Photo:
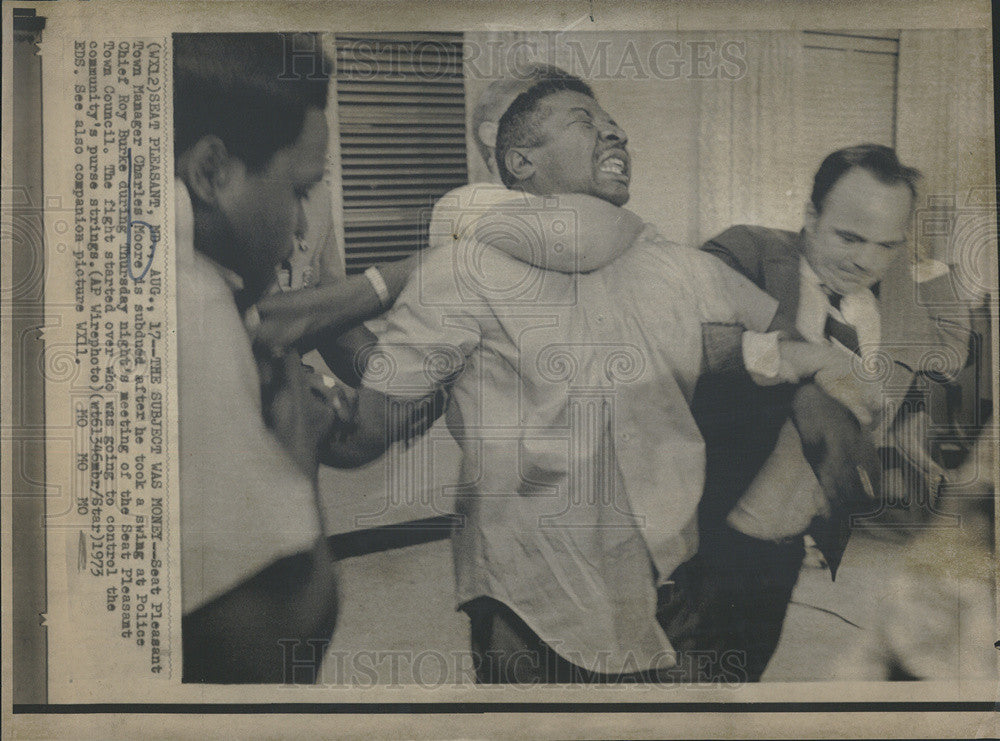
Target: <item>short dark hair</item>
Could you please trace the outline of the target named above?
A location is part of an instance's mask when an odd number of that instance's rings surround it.
[[[541,143],[539,139],[540,134],[537,128],[537,113],[544,98],[557,93],[567,91],[578,92],[593,98],[594,94],[590,87],[576,76],[561,71],[546,76],[515,99],[499,121],[495,154],[498,172],[504,185],[511,188],[517,181],[507,168],[505,162],[506,153],[514,146],[536,146]]]
[[[241,159],[252,172],[262,170],[277,151],[294,143],[301,133],[308,108],[325,109],[328,99],[329,61],[323,53],[320,36],[316,34],[256,33],[179,33],[173,35],[174,62],[174,136],[175,156],[179,156],[206,135],[218,136],[231,154]],[[312,61],[304,57],[315,54]]]
[[[495,80],[482,92],[473,109],[471,121],[471,130],[483,161],[488,164],[494,152],[496,141],[485,142],[480,139],[479,132],[481,124],[487,121],[497,122],[505,110],[497,111],[496,107],[503,103],[503,99],[509,97],[511,103],[518,94],[526,91],[534,84],[545,79],[568,75],[565,71],[553,65],[542,63],[530,63],[523,68],[512,71],[508,76]]]
[[[922,176],[919,170],[904,165],[900,162],[894,149],[887,146],[875,144],[862,144],[835,151],[826,157],[815,174],[811,197],[811,201],[817,213],[821,212],[824,200],[829,192],[840,178],[853,168],[860,168],[871,174],[880,182],[887,185],[906,184],[915,200],[917,195],[917,185]]]

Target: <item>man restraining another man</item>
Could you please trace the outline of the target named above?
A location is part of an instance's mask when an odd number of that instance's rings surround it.
[[[205,681],[287,681],[275,643],[329,638],[336,614],[336,583],[315,497],[316,460],[353,466],[380,455],[392,440],[422,432],[444,390],[451,394],[447,423],[463,451],[458,506],[462,521],[452,535],[459,604],[470,616],[478,679],[487,682],[682,680],[692,678],[692,664],[672,649],[697,650],[670,617],[702,607],[668,578],[697,549],[697,509],[705,474],[704,444],[689,408],[697,381],[706,371],[771,384],[827,375],[830,388],[850,374],[850,360],[822,337],[797,342],[796,321],[748,279],[706,254],[669,244],[651,228],[625,216],[613,221],[623,230],[606,266],[586,273],[545,271],[483,244],[474,234],[430,250],[400,296],[375,352],[393,360],[389,376],[367,372],[350,427],[347,400],[304,377],[296,352],[254,354],[240,313],[261,300],[302,219],[298,199],[319,178],[326,145],[325,91],[276,95],[266,71],[254,81],[253,70],[268,53],[243,40],[221,56],[233,68],[212,78],[211,54],[193,36],[178,47],[177,58],[196,60],[188,72],[202,79],[180,106],[179,126],[216,114],[213,124],[177,141],[179,194],[190,194],[190,207],[179,202],[179,241],[189,240],[194,250],[181,254],[181,322],[182,404],[204,405],[214,387],[229,402],[216,414],[182,414],[182,512],[185,528],[185,679]],[[548,74],[517,96],[498,122],[496,162],[505,185],[521,194],[589,198],[615,208],[627,202],[631,170],[626,137],[581,81],[566,74]],[[233,111],[208,109],[204,75],[223,90],[245,73],[252,93],[289,108],[293,117],[274,142],[244,142],[224,124]],[[243,429],[261,441],[253,455],[260,476],[240,472],[241,481],[208,477],[208,468],[235,474],[230,459],[197,462],[226,438],[210,418],[230,429],[238,406]],[[328,322],[343,330],[389,303],[377,283],[361,277],[341,288],[358,292],[351,315]],[[267,548],[228,542],[216,564],[239,563],[244,552],[262,552],[230,577],[205,565],[235,531],[261,534]],[[734,648],[733,679],[741,680],[740,644]],[[223,503],[235,494],[248,508]],[[510,276],[529,276],[512,286]]]
[[[707,480],[699,518],[701,544],[697,556],[678,569],[662,593],[660,617],[675,644],[715,659],[708,675],[725,681],[723,657],[739,654],[745,680],[759,680],[776,647],[803,556],[802,534],[810,531],[822,547],[834,575],[849,533],[849,516],[878,509],[873,496],[879,485],[879,464],[900,455],[919,460],[920,450],[895,450],[907,416],[898,401],[919,382],[954,378],[966,360],[969,338],[969,315],[953,307],[974,303],[975,297],[958,297],[946,264],[908,261],[907,239],[920,173],[899,163],[893,150],[880,145],[860,145],[832,153],[817,171],[801,234],[756,227],[735,226],[702,246],[779,300],[784,326],[808,339],[840,347],[871,367],[887,356],[892,366],[878,384],[861,384],[870,395],[871,410],[849,393],[853,415],[814,385],[763,387],[727,373],[703,376],[694,402],[695,416],[708,445]],[[586,270],[610,263],[630,237],[626,216],[601,213],[599,233],[605,244],[588,244],[586,256],[567,251],[517,256],[559,270]],[[475,110],[472,123],[485,158],[495,172],[496,162],[487,143],[496,130],[489,113],[510,103],[511,92],[528,83],[508,80],[492,84]],[[859,465],[866,470],[867,480],[853,474]],[[609,235],[606,224],[617,220],[616,233]],[[559,75],[559,69],[541,68],[539,73]]]
[[[697,671],[689,657],[677,658],[657,618],[657,589],[697,548],[697,507],[704,479],[704,446],[689,408],[697,378],[705,372],[745,373],[743,355],[767,359],[750,370],[760,382],[798,381],[826,368],[835,379],[850,375],[850,362],[826,344],[791,341],[770,332],[778,304],[741,275],[705,253],[669,244],[650,225],[606,268],[571,275],[528,266],[461,233],[456,244],[430,249],[387,317],[388,326],[376,350],[392,373],[367,375],[359,395],[357,429],[328,446],[327,462],[355,466],[384,452],[392,412],[445,387],[451,390],[446,420],[463,453],[453,545],[459,606],[469,614],[478,679],[485,682],[685,680]],[[601,107],[585,83],[565,73],[546,77],[515,98],[498,123],[496,161],[506,187],[538,196],[576,193],[619,206],[627,202],[631,170],[626,134]]]
[[[816,173],[801,232],[796,233],[757,226],[733,226],[702,246],[779,300],[779,309],[806,340],[830,343],[857,358],[860,376],[878,368],[876,406],[861,423],[823,402],[814,388],[763,390],[748,383],[707,379],[696,395],[696,415],[708,449],[707,482],[701,509],[701,542],[698,557],[677,575],[698,584],[700,635],[693,641],[702,649],[721,654],[734,649],[746,652],[748,680],[759,680],[777,646],[789,601],[804,558],[803,534],[810,533],[824,552],[834,575],[850,529],[849,516],[876,512],[878,502],[858,494],[845,504],[836,472],[828,465],[810,466],[802,451],[825,441],[852,450],[851,459],[888,464],[897,442],[894,435],[908,412],[899,404],[918,377],[938,381],[956,376],[966,362],[970,331],[969,315],[954,310],[959,303],[945,264],[926,261],[916,267],[908,258],[908,229],[913,215],[919,172],[901,164],[892,148],[868,144],[839,150],[826,157]],[[879,465],[874,465],[871,484],[878,486]]]

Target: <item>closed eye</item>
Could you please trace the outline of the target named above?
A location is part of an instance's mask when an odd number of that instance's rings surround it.
[[[859,235],[849,232],[837,230],[835,232],[840,239],[848,243],[855,244],[865,242],[864,238]]]
[[[583,124],[589,127],[593,127],[593,117],[590,111],[582,107],[575,107],[569,110],[571,115],[576,116],[570,122],[571,125],[576,124]]]

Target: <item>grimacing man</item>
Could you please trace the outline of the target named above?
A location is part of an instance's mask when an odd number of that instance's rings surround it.
[[[540,270],[471,238],[428,250],[392,310],[359,393],[356,428],[326,446],[326,463],[355,466],[379,456],[400,432],[391,426],[399,411],[427,401],[444,387],[452,394],[445,419],[463,452],[456,505],[461,520],[452,533],[458,604],[468,613],[479,682],[610,681],[650,677],[668,680],[689,677],[694,669],[678,659],[657,618],[657,588],[696,548],[697,510],[704,478],[704,446],[688,406],[701,372],[741,366],[746,344],[771,343],[780,362],[765,370],[775,380],[797,380],[824,368],[844,372],[842,357],[820,344],[788,341],[768,333],[778,303],[710,255],[668,243],[648,224],[627,250],[607,268],[576,274]],[[599,105],[586,83],[566,74],[538,81],[515,99],[498,123],[496,158],[504,184],[513,191],[538,196],[569,194],[591,196],[617,207],[628,201],[631,170],[626,134]],[[572,388],[598,389],[601,404],[581,404]]]

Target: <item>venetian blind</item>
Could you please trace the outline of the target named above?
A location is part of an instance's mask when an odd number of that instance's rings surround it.
[[[437,199],[450,190],[467,182],[462,33],[391,34],[340,35],[336,37],[336,88],[338,108],[346,265],[348,273],[355,273],[377,263],[402,258],[426,246],[430,208]]]

